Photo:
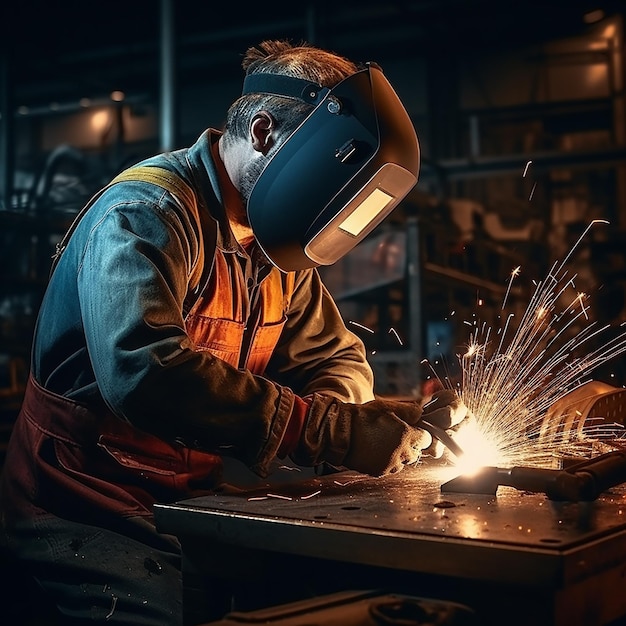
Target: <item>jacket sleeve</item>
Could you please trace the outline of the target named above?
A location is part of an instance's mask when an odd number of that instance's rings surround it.
[[[89,233],[78,268],[78,289],[84,335],[98,387],[107,405],[119,416],[141,429],[169,440],[179,439],[194,447],[234,455],[263,476],[275,455],[292,411],[294,396],[292,391],[265,378],[234,368],[207,352],[195,350],[185,332],[182,305],[189,282],[192,244],[197,247],[197,236],[172,205],[161,200],[159,205],[135,201],[111,206]]]
[[[288,312],[288,318],[273,356],[266,371],[269,378],[290,386],[301,396],[316,393],[333,396],[345,402],[362,403],[373,399],[373,373],[367,360],[365,348],[361,340],[347,329],[336,304],[315,269],[297,272],[294,290]]]

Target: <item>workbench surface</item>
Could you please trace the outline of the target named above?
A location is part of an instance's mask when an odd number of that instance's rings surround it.
[[[239,492],[217,494],[157,507],[155,513],[159,530],[179,536],[183,542],[211,541],[246,548],[431,575],[547,591],[572,590],[564,600],[574,604],[588,596],[609,607],[607,620],[626,613],[626,600],[601,597],[614,591],[615,584],[623,585],[626,566],[626,490],[623,484],[611,489],[592,502],[554,502],[544,494],[524,492],[500,485],[495,496],[441,492],[441,484],[455,476],[455,470],[433,461],[378,479],[348,471],[281,484],[269,483]],[[604,579],[604,591],[587,591],[587,580]]]

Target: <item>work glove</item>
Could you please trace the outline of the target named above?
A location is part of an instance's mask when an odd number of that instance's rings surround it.
[[[457,430],[461,422],[467,419],[469,415],[467,408],[454,390],[450,389],[442,389],[435,392],[429,400],[423,404],[422,408],[423,412],[421,419],[424,428],[426,422],[438,428],[446,431],[450,430],[453,431]],[[433,436],[431,445],[423,450],[423,455],[439,458],[443,455],[446,446],[437,438]]]
[[[444,429],[453,427],[465,417],[465,409],[457,395],[449,390],[442,390],[433,396],[431,401],[423,407],[418,403],[379,398],[363,404],[354,404],[342,402],[332,397],[315,394],[298,444],[291,456],[296,463],[309,466],[325,463],[338,467],[344,467],[375,476],[379,476],[400,471],[404,466],[418,462],[423,450],[433,447],[433,438],[431,434],[418,426],[422,417]]]

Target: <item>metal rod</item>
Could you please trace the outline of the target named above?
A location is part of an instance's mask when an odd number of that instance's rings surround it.
[[[409,338],[409,346],[412,353],[420,358],[424,357],[423,348],[423,339],[424,331],[422,326],[423,322],[422,309],[422,281],[420,257],[419,225],[417,216],[410,216],[407,220],[407,277],[408,303],[410,315]]]
[[[172,0],[161,0],[160,33],[161,37],[160,58],[161,62],[160,71],[161,80],[160,89],[160,142],[162,151],[172,151],[176,146],[177,129],[176,124],[176,96],[175,73],[175,29],[174,8]]]
[[[12,112],[12,89],[10,77],[10,62],[7,53],[0,55],[0,210],[11,208],[13,188],[14,160],[14,122]]]

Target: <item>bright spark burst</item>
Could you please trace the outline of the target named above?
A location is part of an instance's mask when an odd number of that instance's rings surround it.
[[[467,453],[456,464],[457,469],[468,471],[470,467],[492,465],[511,467],[516,465],[553,467],[557,456],[587,454],[593,441],[615,439],[623,436],[623,426],[614,424],[570,424],[569,429],[557,424],[545,426],[551,417],[549,408],[568,393],[587,381],[595,368],[626,351],[626,330],[617,336],[610,336],[597,347],[589,342],[603,338],[610,325],[599,327],[587,317],[586,295],[579,293],[565,309],[558,305],[567,288],[573,287],[574,278],[565,267],[575,248],[593,225],[604,220],[593,220],[563,261],[554,264],[543,281],[536,283],[534,292],[517,328],[512,325],[513,314],[507,316],[503,327],[496,331],[486,324],[473,323],[466,352],[458,356],[462,374],[460,395],[474,418],[468,426],[463,426],[453,437]],[[578,356],[586,345],[594,346],[583,356]],[[511,273],[511,280],[518,275],[520,267]],[[580,421],[581,413],[568,420]],[[583,324],[583,329],[577,332],[575,324]]]

